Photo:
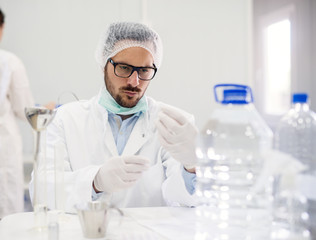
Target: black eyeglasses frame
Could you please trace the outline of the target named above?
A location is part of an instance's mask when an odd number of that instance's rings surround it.
[[[108,62],[110,62],[114,67],[114,73],[117,77],[124,78],[129,78],[134,72],[135,71],[137,72],[138,76],[139,79],[143,81],[148,81],[152,80],[155,76],[157,71],[157,69],[155,65],[156,64],[152,64],[155,66],[153,67],[137,67],[127,64],[118,62],[114,62],[110,57],[108,60]],[[132,68],[132,70],[129,76],[126,77],[118,76],[115,70],[117,65],[119,64],[128,66]],[[154,70],[154,74],[153,75],[150,79],[142,79],[139,74],[139,70],[145,68],[149,68]]]

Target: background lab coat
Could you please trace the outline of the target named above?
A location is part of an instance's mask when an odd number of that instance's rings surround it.
[[[113,136],[111,128],[108,122],[108,114],[106,109],[98,104],[99,95],[90,100],[71,103],[63,106],[58,109],[56,116],[52,123],[48,126],[47,133],[47,146],[48,192],[48,204],[49,208],[54,208],[54,181],[53,177],[54,159],[54,149],[57,144],[61,145],[65,169],[65,193],[66,211],[72,211],[75,204],[91,200],[92,190],[92,182],[101,165],[111,157],[118,156],[117,148]],[[147,112],[141,115],[136,123],[124,149],[122,156],[136,155],[141,155],[149,158],[151,167],[146,171],[133,187],[128,189],[113,193],[111,196],[111,203],[118,207],[138,207],[161,206],[169,204],[173,204],[194,205],[193,197],[187,192],[182,175],[182,165],[171,157],[162,147],[159,142],[155,125],[160,104],[152,99],[147,97],[149,107]],[[30,188],[30,194],[33,195],[33,186],[31,181]],[[193,120],[193,115],[187,115]]]
[[[4,50],[0,50],[0,218],[13,213],[23,211],[24,192],[23,175],[22,146],[22,141],[16,121],[15,117],[25,120],[24,109],[26,106],[30,106],[34,105],[25,69],[21,61],[13,54]]]

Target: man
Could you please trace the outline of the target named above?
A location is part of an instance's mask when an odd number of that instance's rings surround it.
[[[22,141],[19,128],[15,119],[26,120],[23,109],[27,106],[31,106],[34,104],[25,68],[21,60],[13,53],[0,49],[0,187],[1,191],[0,198],[0,219],[7,215],[23,211],[24,209],[24,194],[23,171]],[[5,22],[5,16],[0,9],[0,41],[3,34]]]
[[[105,197],[113,204],[119,207],[138,207],[171,205],[194,205],[194,198],[190,195],[194,192],[195,172],[195,166],[194,141],[197,130],[193,123],[193,117],[179,109],[155,101],[151,98],[144,95],[148,86],[155,75],[161,64],[162,54],[162,44],[158,34],[143,24],[122,22],[110,25],[97,51],[97,61],[104,73],[105,87],[101,89],[98,95],[88,101],[83,101],[67,104],[59,108],[54,120],[47,130],[47,170],[54,170],[54,149],[61,153],[65,168],[64,177],[65,181],[66,211],[72,211],[75,204],[96,199],[100,197]],[[52,173],[48,172],[48,193],[54,192],[54,181]],[[49,208],[54,207],[53,197],[49,197]]]

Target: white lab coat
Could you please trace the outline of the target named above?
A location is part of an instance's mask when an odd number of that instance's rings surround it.
[[[74,211],[74,205],[88,201],[91,201],[92,191],[92,182],[101,165],[114,156],[118,156],[117,148],[113,136],[111,128],[108,122],[108,114],[105,108],[98,104],[99,95],[90,100],[70,103],[63,106],[58,109],[56,116],[52,123],[47,127],[47,137],[48,201],[49,208],[54,208],[54,179],[53,175],[54,161],[53,157],[55,146],[60,146],[58,152],[62,152],[65,169],[64,177],[65,201],[66,211],[70,212]],[[159,142],[155,125],[159,108],[159,103],[150,98],[147,98],[149,108],[145,114],[141,114],[135,125],[121,156],[140,155],[147,157],[151,160],[150,167],[142,176],[133,187],[109,195],[111,203],[118,207],[141,207],[162,206],[171,204],[182,205],[194,205],[194,198],[187,192],[182,175],[182,165],[171,157],[163,148]],[[33,193],[33,184],[31,181],[30,188],[31,198]],[[189,115],[193,119],[193,115]]]
[[[25,120],[24,109],[26,106],[30,106],[34,105],[25,69],[22,63],[14,54],[0,49],[0,218],[13,213],[23,211],[24,195],[22,149],[22,141],[16,121],[16,117]]]

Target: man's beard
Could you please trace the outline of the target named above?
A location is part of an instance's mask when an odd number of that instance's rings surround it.
[[[113,93],[109,90],[108,90],[112,96],[119,105],[123,107],[130,108],[131,108],[137,105],[138,102],[142,96],[140,97],[139,97],[132,102],[124,100],[122,96],[119,94],[118,94],[115,96],[113,96]],[[125,91],[138,92],[142,91],[140,89],[136,87],[132,87],[131,85],[127,85],[126,87],[122,87],[118,90],[122,91],[120,90]],[[126,98],[130,100],[133,98],[129,96],[125,96],[128,97]]]
[[[105,85],[108,91],[117,103],[121,106],[127,108],[131,108],[137,105],[138,101],[140,100],[143,95],[143,94],[133,101],[126,101],[120,94],[120,92],[125,91],[136,92],[138,93],[142,91],[138,87],[134,87],[130,85],[129,85],[119,88],[119,93],[117,94],[115,94],[115,89],[111,82],[109,81],[108,80],[107,72],[105,71],[104,75],[104,79]],[[125,97],[129,100],[133,99],[131,98],[133,97],[127,96]]]

